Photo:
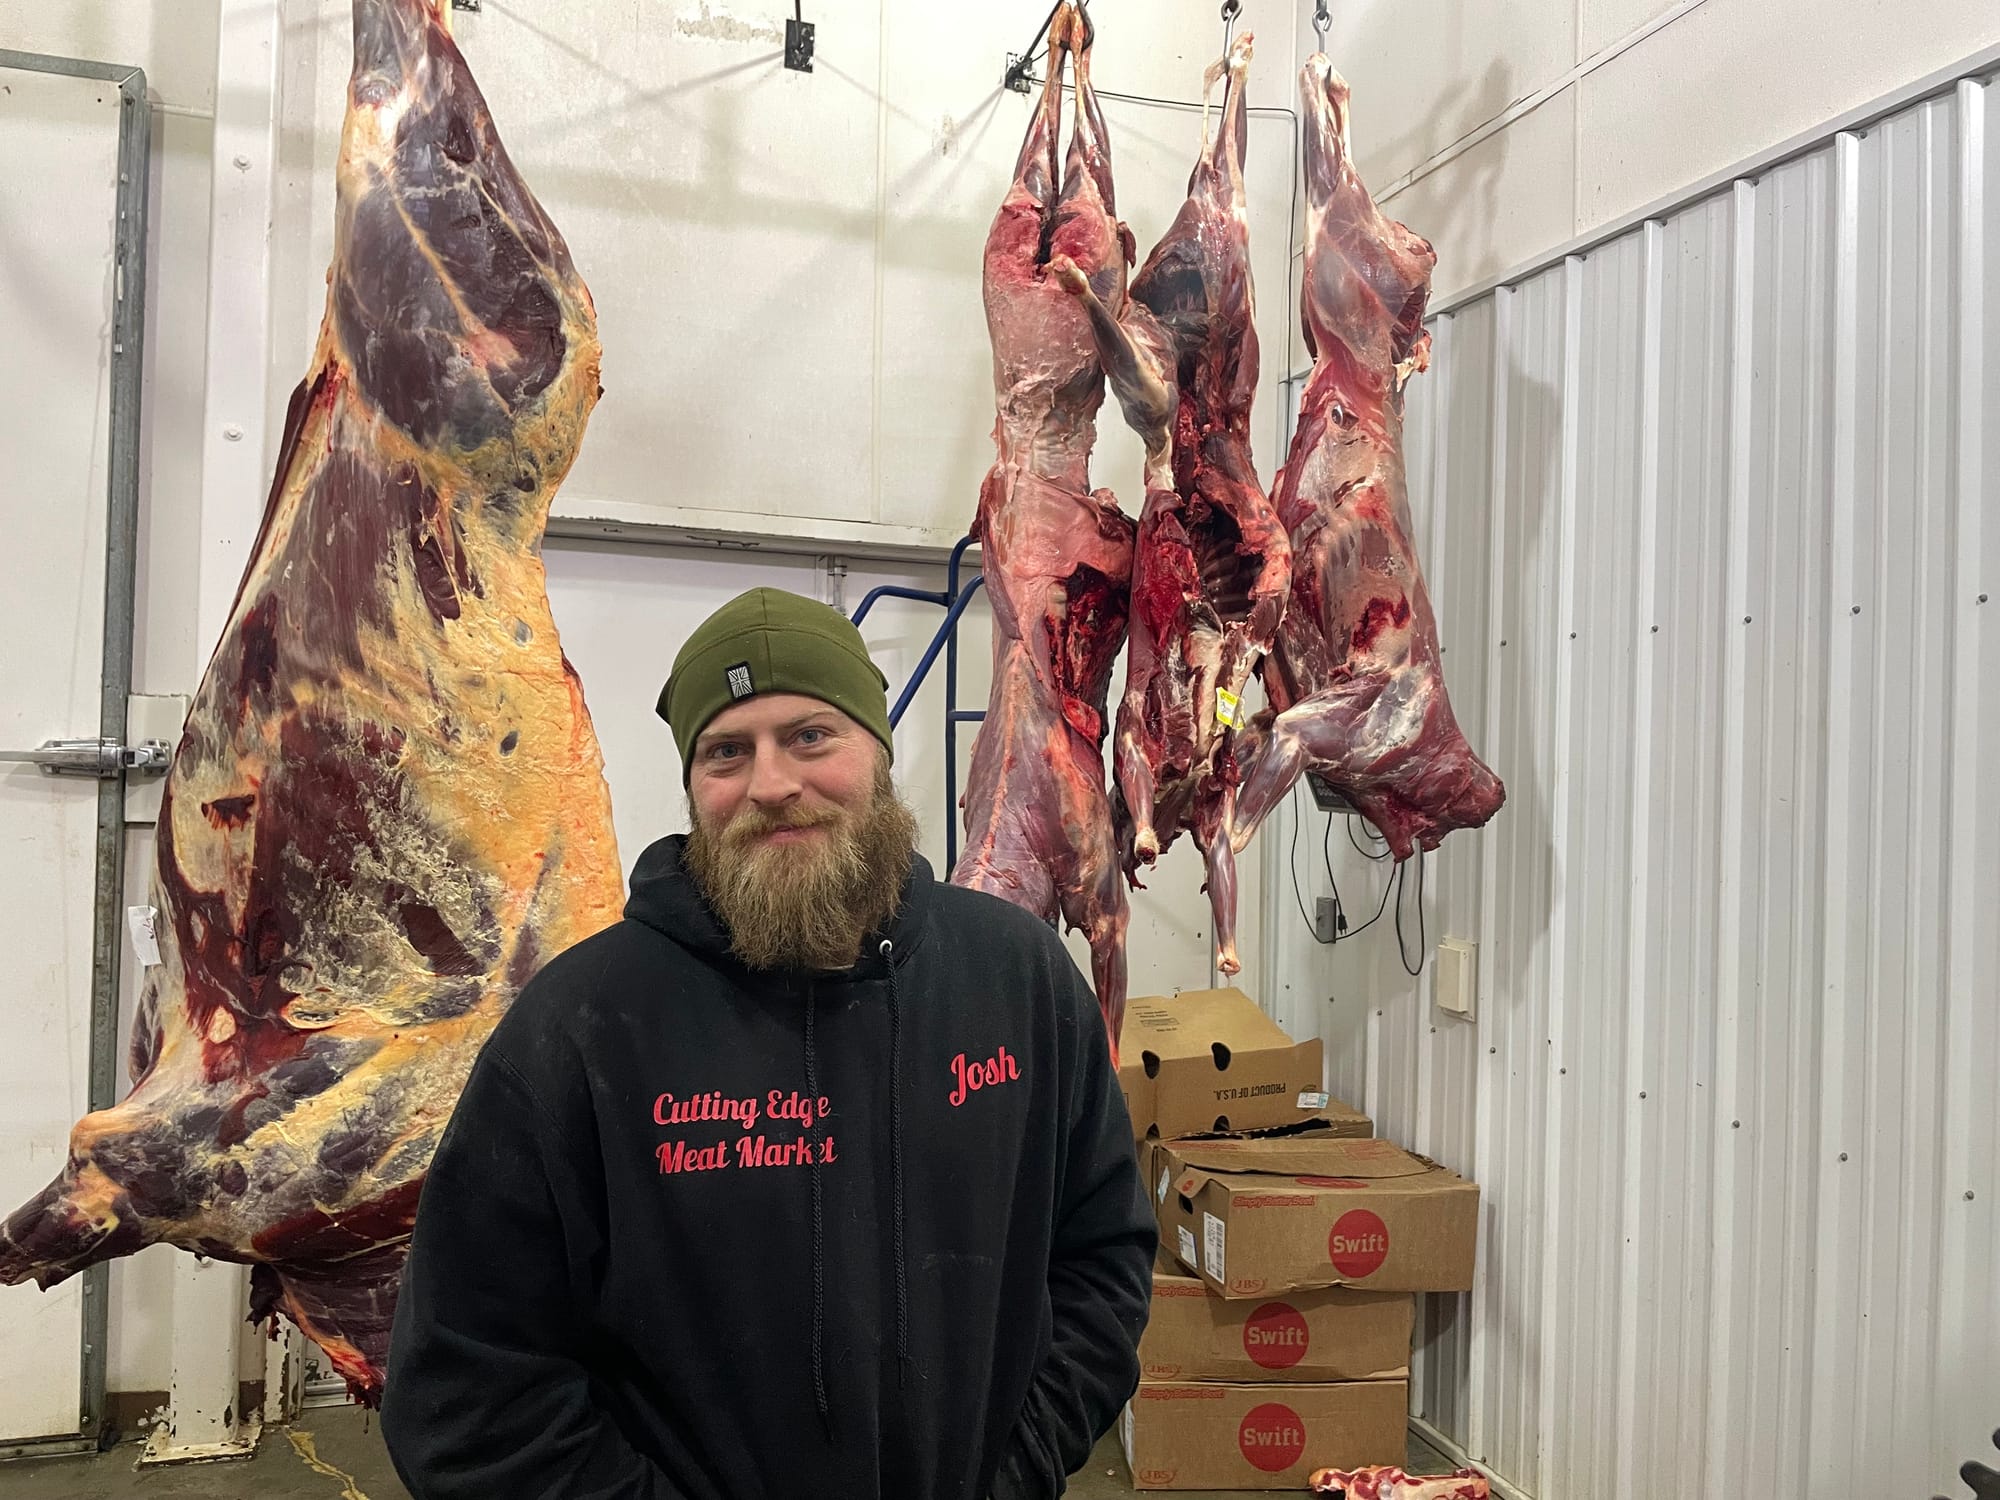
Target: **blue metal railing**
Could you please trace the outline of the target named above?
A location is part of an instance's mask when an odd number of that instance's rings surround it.
[[[968,604],[984,582],[983,572],[960,584],[964,554],[974,539],[968,535],[955,546],[948,561],[946,587],[941,591],[926,591],[895,585],[877,586],[865,596],[851,617],[859,627],[879,599],[886,597],[928,603],[944,608],[947,612],[889,713],[892,728],[897,726],[942,651],[945,656],[945,705],[944,728],[946,812],[946,879],[956,864],[958,849],[958,806],[956,733],[958,724],[984,721],[984,710],[962,710],[957,705],[959,643],[956,629]]]

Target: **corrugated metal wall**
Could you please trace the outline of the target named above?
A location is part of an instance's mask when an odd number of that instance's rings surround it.
[[[1967,81],[1436,317],[1433,369],[1411,388],[1411,496],[1461,723],[1509,784],[1510,804],[1486,833],[1452,837],[1424,867],[1424,934],[1477,940],[1480,1012],[1472,1024],[1441,1013],[1397,964],[1395,911],[1351,943],[1316,948],[1289,904],[1339,887],[1355,927],[1375,912],[1387,870],[1313,812],[1271,824],[1270,1007],[1294,1032],[1328,1037],[1334,1087],[1375,1114],[1382,1131],[1477,1178],[1486,1192],[1479,1290],[1433,1301],[1421,1325],[1415,1408],[1436,1429],[1542,1500],[1647,1500],[1698,1492],[1825,1498],[1962,1494],[1954,1473],[2000,1423],[2000,91]],[[1412,960],[1420,949],[1414,867],[1399,909]]]

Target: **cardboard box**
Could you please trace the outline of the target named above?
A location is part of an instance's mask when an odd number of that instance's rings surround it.
[[[1163,1255],[1154,1275],[1149,1322],[1138,1348],[1144,1381],[1321,1382],[1406,1378],[1413,1332],[1414,1299],[1410,1294],[1357,1291],[1339,1288],[1295,1293],[1265,1300],[1229,1300],[1216,1296],[1196,1274],[1184,1272]]]
[[[1313,1385],[1236,1385],[1184,1382],[1142,1383],[1123,1414],[1121,1436],[1136,1490],[1304,1490],[1315,1468],[1354,1468],[1403,1462],[1406,1451],[1408,1383],[1395,1380]]]
[[[1215,1130],[1240,1130],[1289,1124],[1314,1116],[1329,1104],[1323,1090],[1323,1048],[1318,1038],[1296,1044],[1241,990],[1188,991],[1173,997],[1140,997],[1128,1001],[1121,1032],[1119,1078],[1137,1138],[1166,1138]]]
[[[1478,1188],[1434,1163],[1379,1140],[1330,1139],[1311,1137],[1156,1142],[1150,1164],[1163,1244],[1223,1297],[1246,1298],[1339,1285],[1382,1291],[1464,1291],[1472,1287],[1478,1219]]]

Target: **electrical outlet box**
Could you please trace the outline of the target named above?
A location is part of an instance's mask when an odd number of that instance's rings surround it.
[[[1477,987],[1477,944],[1469,940],[1446,937],[1438,943],[1434,976],[1434,993],[1438,1010],[1468,1020],[1475,1020]]]
[[[1338,910],[1336,902],[1330,897],[1318,897],[1315,902],[1314,917],[1314,933],[1317,940],[1324,944],[1334,943],[1339,935],[1337,930]]]

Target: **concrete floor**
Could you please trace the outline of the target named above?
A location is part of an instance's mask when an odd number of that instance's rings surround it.
[[[409,1500],[395,1475],[370,1414],[349,1406],[310,1410],[292,1429],[266,1432],[255,1457],[247,1461],[136,1470],[136,1443],[90,1458],[60,1458],[0,1464],[0,1500],[123,1500],[124,1496],[153,1500],[309,1500]],[[1133,1493],[1115,1434],[1100,1445],[1090,1464],[1072,1479],[1069,1495],[1085,1500]],[[1412,1436],[1409,1466],[1413,1472],[1440,1472],[1449,1466]]]

